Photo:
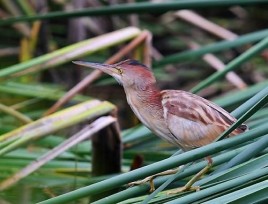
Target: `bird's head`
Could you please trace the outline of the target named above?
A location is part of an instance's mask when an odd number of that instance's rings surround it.
[[[129,59],[115,64],[107,64],[95,63],[80,61],[73,61],[73,63],[83,66],[92,68],[100,70],[112,76],[113,77],[121,84],[126,88],[134,87],[142,89],[147,88],[145,87],[149,85],[155,83],[155,78],[153,74],[150,69],[146,66],[135,60],[133,60]]]

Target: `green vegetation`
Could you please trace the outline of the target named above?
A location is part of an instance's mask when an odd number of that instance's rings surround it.
[[[156,3],[149,1],[138,1],[128,4],[105,1],[13,1],[3,0],[0,5],[1,16],[0,65],[0,203],[40,203],[45,204],[66,203],[116,203],[254,203],[267,201],[268,180],[268,112],[267,63],[268,31],[266,25],[268,1],[215,0],[189,1],[163,1]],[[73,64],[72,60],[84,60],[98,62],[114,63],[127,58],[133,58],[141,61],[152,68],[161,88],[189,90],[211,100],[228,110],[238,120],[212,144],[186,152],[182,151],[158,138],[139,122],[128,107],[122,88],[111,77],[103,76],[100,72],[85,69]],[[193,185],[200,186],[200,191],[194,192],[190,191],[173,195],[167,195],[166,190],[182,186],[206,165],[205,156],[212,156],[213,165],[209,172]],[[184,165],[177,174],[155,178],[156,191],[149,193],[149,184],[130,187],[126,184],[178,166]],[[246,123],[251,130],[235,137],[222,139],[241,123]],[[111,167],[107,159],[113,158]]]

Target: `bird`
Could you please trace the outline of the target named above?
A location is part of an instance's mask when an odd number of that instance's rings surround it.
[[[83,61],[73,61],[74,64],[100,70],[114,78],[123,86],[126,96],[127,102],[139,120],[156,135],[180,148],[184,151],[188,151],[211,143],[223,132],[238,120],[222,108],[214,103],[204,98],[186,91],[180,90],[160,90],[155,77],[151,69],[138,61],[132,59],[128,59],[114,64],[109,64],[95,63]],[[241,123],[229,136],[231,137],[242,133],[248,130],[247,125]],[[133,184],[140,184],[150,180],[151,189],[150,191],[154,191],[153,180],[155,176],[161,175],[161,173],[144,179],[140,182],[133,182]],[[186,184],[187,187],[182,190],[188,190],[192,187]],[[211,159],[208,159],[210,165],[211,165]]]

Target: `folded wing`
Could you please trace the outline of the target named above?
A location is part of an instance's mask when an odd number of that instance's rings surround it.
[[[202,146],[208,144],[212,142],[225,130],[237,120],[226,111],[217,105],[203,98],[193,94],[187,92],[175,90],[169,90],[167,91],[162,91],[162,103],[164,111],[164,117],[166,121],[168,127],[174,138],[177,138],[179,145],[183,147],[185,150],[194,148]],[[236,129],[232,132],[230,136],[236,135],[243,132],[247,130],[247,126],[243,124]]]

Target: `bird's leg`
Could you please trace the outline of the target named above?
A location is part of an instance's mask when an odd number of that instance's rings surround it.
[[[178,172],[179,170],[179,168],[175,168],[177,169],[173,169],[162,172],[151,176],[145,178],[145,179],[129,183],[128,185],[130,186],[139,185],[149,182],[150,184],[150,192],[153,192],[155,190],[154,181],[153,182],[154,178],[155,178],[159,176],[162,176],[174,174]]]
[[[212,161],[213,162],[210,156],[206,157],[206,159],[208,162],[207,166],[200,171],[192,178],[185,184],[185,186],[171,190],[168,191],[167,194],[175,194],[186,191],[192,190],[199,191],[200,189],[200,187],[198,186],[192,186],[196,181],[200,179],[200,177],[204,175],[204,174],[208,172],[212,165]]]

